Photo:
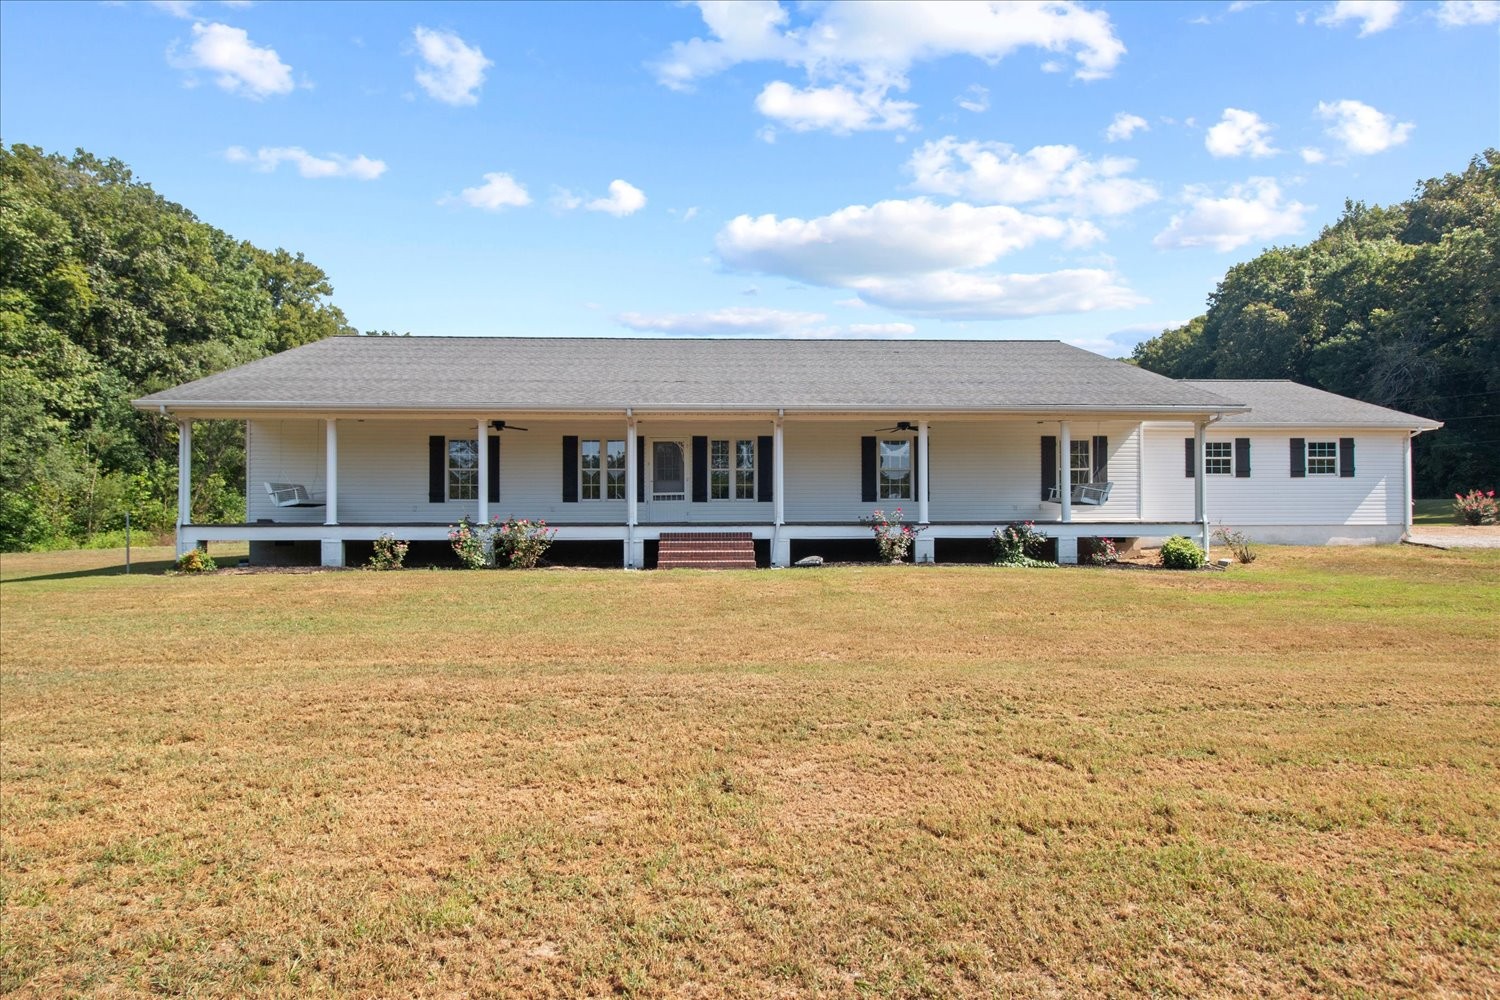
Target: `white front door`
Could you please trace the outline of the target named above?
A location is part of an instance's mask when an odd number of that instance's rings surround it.
[[[687,520],[690,482],[689,455],[686,439],[648,439],[646,479],[647,518],[654,524]]]

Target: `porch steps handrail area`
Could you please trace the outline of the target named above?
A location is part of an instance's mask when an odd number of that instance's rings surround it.
[[[753,538],[750,532],[716,532],[664,533],[660,534],[657,564],[657,569],[755,569],[756,563]]]

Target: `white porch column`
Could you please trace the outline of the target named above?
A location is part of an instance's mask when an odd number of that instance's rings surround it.
[[[338,487],[337,480],[337,459],[338,437],[337,420],[333,418],[325,418],[325,472],[326,492],[325,525],[338,525],[337,496]]]
[[[771,474],[773,479],[773,535],[771,543],[770,563],[774,567],[786,567],[790,565],[790,540],[783,535],[785,520],[784,431],[784,411],[779,411],[773,423],[773,458]]]
[[[1209,536],[1206,505],[1206,483],[1205,474],[1206,432],[1207,422],[1199,420],[1195,426],[1194,459],[1194,482],[1195,512],[1194,518],[1200,529],[1200,543],[1207,553],[1209,546]]]
[[[1059,496],[1061,508],[1060,520],[1068,524],[1072,519],[1071,490],[1071,429],[1069,421],[1064,420],[1060,422],[1058,465],[1059,471]]]
[[[644,545],[637,542],[635,529],[638,522],[638,485],[641,472],[638,462],[638,425],[632,409],[626,409],[626,416],[626,535],[623,559],[625,568],[640,568],[644,558]]]
[[[490,430],[488,421],[480,417],[477,421],[476,443],[477,447],[477,517],[480,524],[489,524],[488,491],[489,472],[488,463],[488,441]]]
[[[183,529],[191,523],[191,470],[192,424],[190,420],[178,420],[179,437],[178,500],[177,533],[176,546],[179,559],[191,547]]]
[[[929,425],[926,418],[918,421],[918,519],[920,524],[929,524]]]

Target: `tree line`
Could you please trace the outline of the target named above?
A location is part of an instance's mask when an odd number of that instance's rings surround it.
[[[1412,199],[1386,208],[1348,201],[1340,218],[1306,246],[1274,248],[1231,268],[1209,298],[1205,314],[1136,346],[1131,359],[1142,367],[1176,378],[1286,379],[1446,422],[1443,430],[1418,436],[1413,456],[1417,496],[1439,496],[1500,485],[1500,153],[1491,148],[1461,172],[1420,182]]]
[[[325,337],[356,332],[329,299],[333,289],[324,271],[297,253],[264,250],[217,229],[135,179],[125,163],[79,151],[69,158],[19,144],[0,148],[0,550],[115,541],[128,510],[143,531],[166,531],[176,522],[176,427],[169,419],[133,410],[129,399]],[[244,424],[218,420],[204,424],[195,437],[193,504],[195,519],[243,519]]]

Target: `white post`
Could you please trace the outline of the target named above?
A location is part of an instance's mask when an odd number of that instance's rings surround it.
[[[179,460],[178,505],[176,549],[178,558],[182,557],[190,547],[184,531],[185,527],[191,524],[191,467],[192,425],[190,420],[178,420],[179,438]]]
[[[1064,420],[1060,422],[1058,466],[1059,464],[1059,496],[1061,508],[1060,518],[1063,523],[1070,523],[1072,518],[1071,495],[1071,430],[1069,421]]]
[[[338,525],[337,496],[338,489],[337,478],[337,457],[338,439],[337,420],[333,418],[325,418],[325,472],[326,492],[325,525]]]
[[[625,568],[638,568],[643,557],[643,544],[639,555],[636,551],[635,529],[638,522],[638,484],[641,471],[638,466],[637,422],[632,409],[627,408],[626,413],[626,533],[624,559]]]
[[[1409,432],[1405,439],[1403,452],[1404,462],[1404,505],[1403,538],[1409,537],[1413,526],[1414,502],[1414,487],[1412,453],[1413,449],[1413,435]]]
[[[476,438],[477,452],[477,510],[478,524],[487,525],[490,519],[488,503],[488,485],[490,473],[488,466],[488,442],[490,430],[489,423],[485,418],[478,418]]]
[[[918,519],[920,524],[929,524],[929,425],[926,418],[918,421]]]
[[[1206,452],[1206,421],[1198,421],[1195,426],[1194,471],[1195,520],[1200,528],[1200,543],[1207,553],[1209,546],[1209,537],[1206,506],[1205,456]]]
[[[773,425],[773,468],[771,472],[773,479],[773,518],[775,525],[780,526],[785,523],[785,488],[784,465],[784,429],[782,416],[778,415]]]

